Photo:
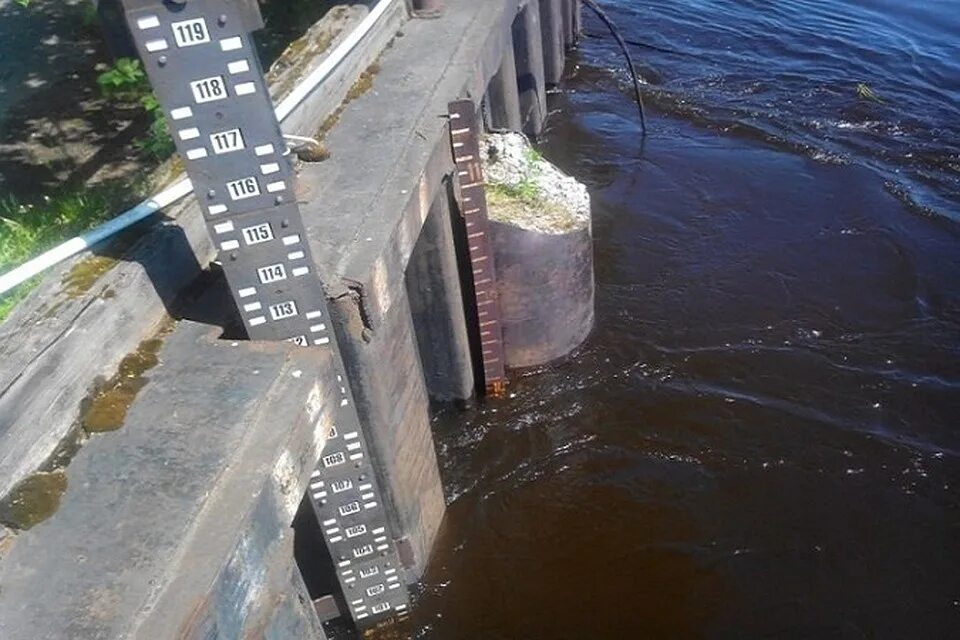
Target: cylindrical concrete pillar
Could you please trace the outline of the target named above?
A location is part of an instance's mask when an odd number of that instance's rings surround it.
[[[499,70],[491,80],[487,95],[487,104],[491,127],[495,130],[507,130],[518,133],[522,131],[523,124],[520,103],[516,62],[514,51],[512,47],[506,47]]]
[[[545,78],[546,85],[555,86],[559,84],[563,76],[565,64],[565,38],[563,26],[563,18],[564,10],[567,0],[539,0],[542,27],[542,44],[544,56]]]
[[[444,185],[435,198],[409,261],[406,273],[406,285],[423,369],[428,391],[433,399],[443,401],[468,399],[474,394],[474,380],[470,347],[451,221],[451,194]]]
[[[572,24],[572,41],[573,45],[579,44],[582,32],[582,4],[580,0],[572,0],[573,9]]]
[[[523,123],[523,132],[534,138],[542,133],[547,113],[543,47],[539,3],[531,0],[521,11],[514,22],[512,27],[521,111]]]
[[[562,0],[562,11],[563,33],[564,44],[565,48],[569,48],[573,46],[573,15],[575,0]]]
[[[591,232],[589,226],[558,234],[542,233],[515,225],[494,221],[491,225],[491,237],[497,269],[506,365],[511,368],[522,368],[542,365],[566,356],[582,344],[592,330],[594,319],[594,288]]]

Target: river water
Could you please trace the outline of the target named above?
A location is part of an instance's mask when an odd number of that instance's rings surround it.
[[[588,184],[593,194],[598,295],[596,331],[570,361],[513,380],[509,398],[437,417],[438,446],[451,505],[422,592],[404,635],[443,640],[698,638],[956,638],[960,624],[960,239],[957,226],[960,125],[960,4],[953,0],[719,0],[607,1],[605,5],[628,38],[650,46],[632,48],[648,81],[649,134],[644,141],[615,46],[608,38],[588,37],[576,57],[564,93],[552,97],[553,115],[541,149],[547,157]],[[586,32],[602,36],[602,24],[588,18]],[[883,102],[857,95],[860,82]]]

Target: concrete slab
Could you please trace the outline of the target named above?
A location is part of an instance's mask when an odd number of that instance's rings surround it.
[[[0,561],[0,635],[4,640],[82,638],[238,638],[253,630],[276,639],[323,637],[293,561],[291,524],[340,402],[329,351],[278,344],[217,342],[210,327],[184,321],[165,341],[157,366],[147,373],[148,380],[129,410],[121,430],[92,437],[66,468],[68,487],[54,516],[4,543]]]

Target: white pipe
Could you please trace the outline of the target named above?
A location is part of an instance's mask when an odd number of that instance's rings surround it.
[[[163,208],[178,201],[192,192],[192,182],[186,178],[113,219],[49,250],[29,261],[0,276],[0,296],[33,277],[144,219]],[[390,6],[401,0],[381,0],[342,43],[312,72],[291,91],[274,109],[277,117],[281,122],[334,71],[372,29]]]
[[[186,196],[193,191],[190,179],[184,179],[149,199],[144,201],[117,217],[77,237],[71,239],[49,250],[29,261],[0,276],[0,295],[10,290],[64,260],[85,250]]]

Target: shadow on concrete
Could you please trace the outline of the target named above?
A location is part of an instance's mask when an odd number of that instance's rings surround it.
[[[175,320],[186,320],[220,328],[222,332],[219,338],[225,340],[248,340],[249,338],[221,267],[216,264],[212,264],[199,273],[197,277],[173,299],[172,305],[168,306],[169,313]]]

